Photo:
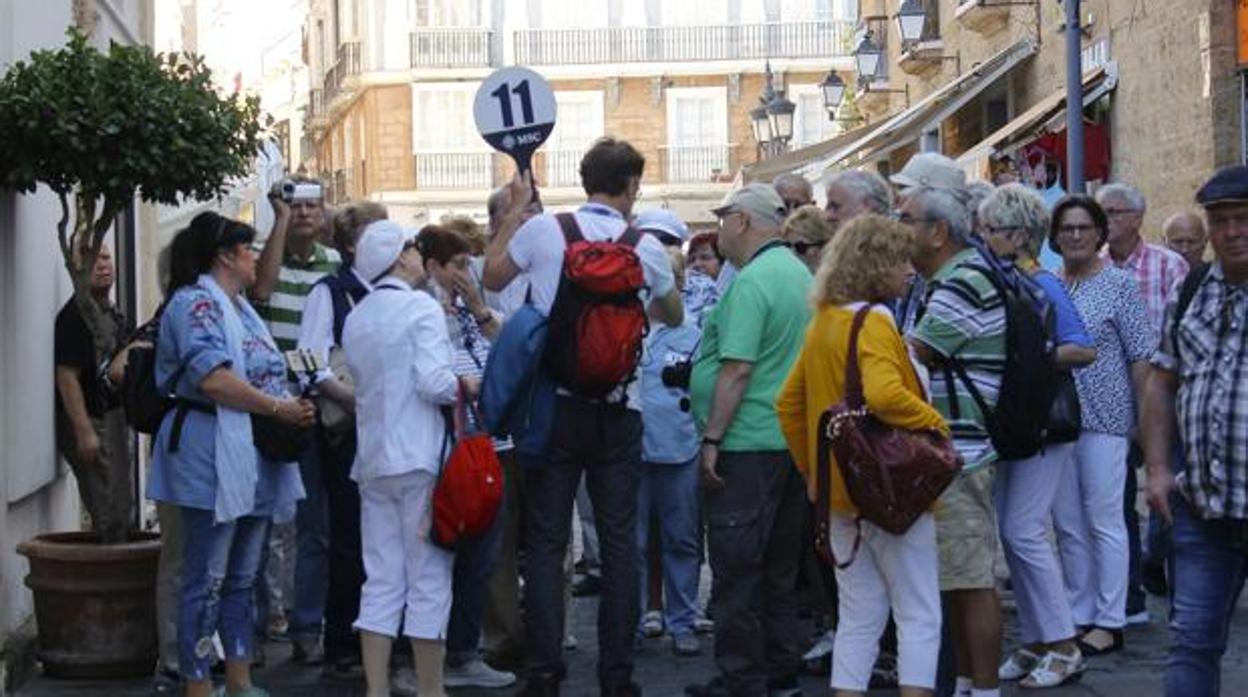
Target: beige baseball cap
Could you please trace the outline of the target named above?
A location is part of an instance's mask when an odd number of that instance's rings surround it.
[[[937,152],[921,152],[911,157],[901,171],[891,176],[890,181],[904,189],[919,187],[946,188],[958,188],[964,186],[966,181],[965,172],[950,158]]]
[[[718,218],[729,212],[747,212],[757,217],[774,223],[778,226],[783,224],[786,214],[785,203],[772,185],[755,181],[727,194],[719,206],[710,210]]]

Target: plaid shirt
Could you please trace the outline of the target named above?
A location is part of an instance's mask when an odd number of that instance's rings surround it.
[[[1163,325],[1166,304],[1189,271],[1189,265],[1180,255],[1168,249],[1141,240],[1133,252],[1121,263],[1113,259],[1107,251],[1102,255],[1103,259],[1122,269],[1129,271],[1138,282],[1146,309],[1147,318],[1153,332],[1160,332]]]
[[[1167,306],[1165,328],[1160,347],[1151,362],[1157,367],[1177,374],[1180,380],[1176,403],[1180,438],[1183,449],[1183,467],[1177,478],[1179,489],[1204,519],[1223,518],[1248,519],[1248,287],[1227,285],[1220,265],[1215,264],[1199,287],[1176,329],[1177,294]]]

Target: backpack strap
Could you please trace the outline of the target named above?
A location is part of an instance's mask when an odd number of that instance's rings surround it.
[[[584,241],[584,237],[574,214],[572,213],[558,213],[555,217],[558,222],[564,237],[566,244],[569,246],[576,242]]]
[[[642,233],[630,224],[624,232],[617,238],[616,243],[624,245],[634,249],[639,243],[642,237]]]
[[[1186,313],[1205,278],[1209,275],[1211,268],[1210,263],[1203,263],[1192,268],[1182,282],[1177,301],[1176,310],[1171,328],[1171,340],[1174,347],[1175,357],[1179,359],[1179,338],[1178,329]]]

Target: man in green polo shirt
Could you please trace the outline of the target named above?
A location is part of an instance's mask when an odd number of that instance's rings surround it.
[[[321,244],[318,240],[326,220],[323,197],[284,200],[276,189],[268,195],[275,214],[275,222],[257,263],[257,281],[248,293],[258,312],[266,321],[280,349],[286,351],[296,349],[306,299],[315,284],[328,274],[336,272],[341,262],[338,252]],[[312,446],[300,460],[300,469],[307,497],[298,504],[295,522],[295,556],[293,608],[288,621],[288,635],[292,641],[294,660],[312,665],[322,662],[321,636],[328,576],[328,525],[320,453]],[[320,184],[314,180],[296,177],[296,184]],[[269,608],[270,613],[277,615],[283,608]],[[260,617],[262,623],[270,618]]]
[[[690,686],[685,692],[696,697],[763,695],[778,697],[799,694],[797,676],[800,659],[797,578],[807,539],[804,520],[808,512],[805,486],[790,456],[775,412],[774,401],[801,347],[810,315],[808,296],[812,280],[809,270],[780,240],[785,204],[772,186],[755,182],[731,193],[714,213],[720,218],[719,249],[740,271],[706,321],[701,347],[691,377],[691,406],[703,435],[700,466],[709,489],[705,499],[711,567],[715,576],[716,660],[722,675],[707,685]]]

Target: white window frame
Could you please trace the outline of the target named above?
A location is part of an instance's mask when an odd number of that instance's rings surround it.
[[[829,121],[826,109],[823,105],[823,96],[821,86],[817,84],[790,84],[788,96],[798,106],[794,115],[794,136],[791,146],[795,148],[805,147],[829,139],[844,131],[843,126],[835,122]],[[800,138],[805,129],[806,113],[800,108],[801,100],[813,95],[819,104],[818,117],[822,120],[820,129],[821,137],[808,142]]]
[[[723,86],[691,87],[668,88],[665,93],[666,142],[663,148],[665,152],[665,178],[669,181],[682,181],[687,182],[710,181],[711,171],[704,172],[705,177],[693,173],[693,169],[705,169],[703,160],[708,160],[713,164],[718,161],[718,169],[725,170],[729,164],[729,140],[727,88]],[[710,101],[716,110],[714,131],[709,138],[701,135],[697,144],[683,143],[679,144],[672,142],[678,130],[676,104],[683,99],[697,99]],[[722,154],[709,152],[700,154],[694,153],[691,148],[720,148]]]
[[[661,7],[661,22],[663,26],[680,26],[719,25],[728,24],[730,15],[729,10],[729,0],[663,0]],[[747,2],[759,2],[759,0],[747,0]]]
[[[479,85],[471,82],[446,82],[442,83],[413,83],[411,96],[413,166],[419,171],[422,164],[421,157],[460,156],[460,160],[480,160],[480,170],[471,165],[459,165],[459,171],[452,177],[465,183],[461,187],[440,183],[425,186],[417,175],[417,188],[458,188],[473,189],[491,187],[493,179],[492,151],[484,140],[479,137],[472,118],[472,100]],[[421,95],[455,93],[463,95],[467,106],[465,118],[455,117],[444,119],[443,126],[451,125],[456,129],[462,129],[456,136],[468,135],[452,139],[467,144],[448,146],[438,144],[443,138],[430,139],[421,136],[428,133],[427,124],[422,121],[423,111],[420,107]]]
[[[589,121],[597,127],[588,129],[594,133],[589,142],[579,143],[571,143],[563,142],[563,136],[559,125],[570,122],[561,116],[558,117],[553,132],[544,149],[546,165],[546,185],[555,187],[579,185],[579,161],[584,152],[590,147],[592,140],[605,136],[605,96],[602,90],[568,90],[555,92],[558,115],[564,114],[564,104],[590,105]],[[584,123],[584,119],[577,122]]]
[[[605,28],[609,26],[609,0],[540,0],[540,24],[530,21],[530,27],[537,29]]]

